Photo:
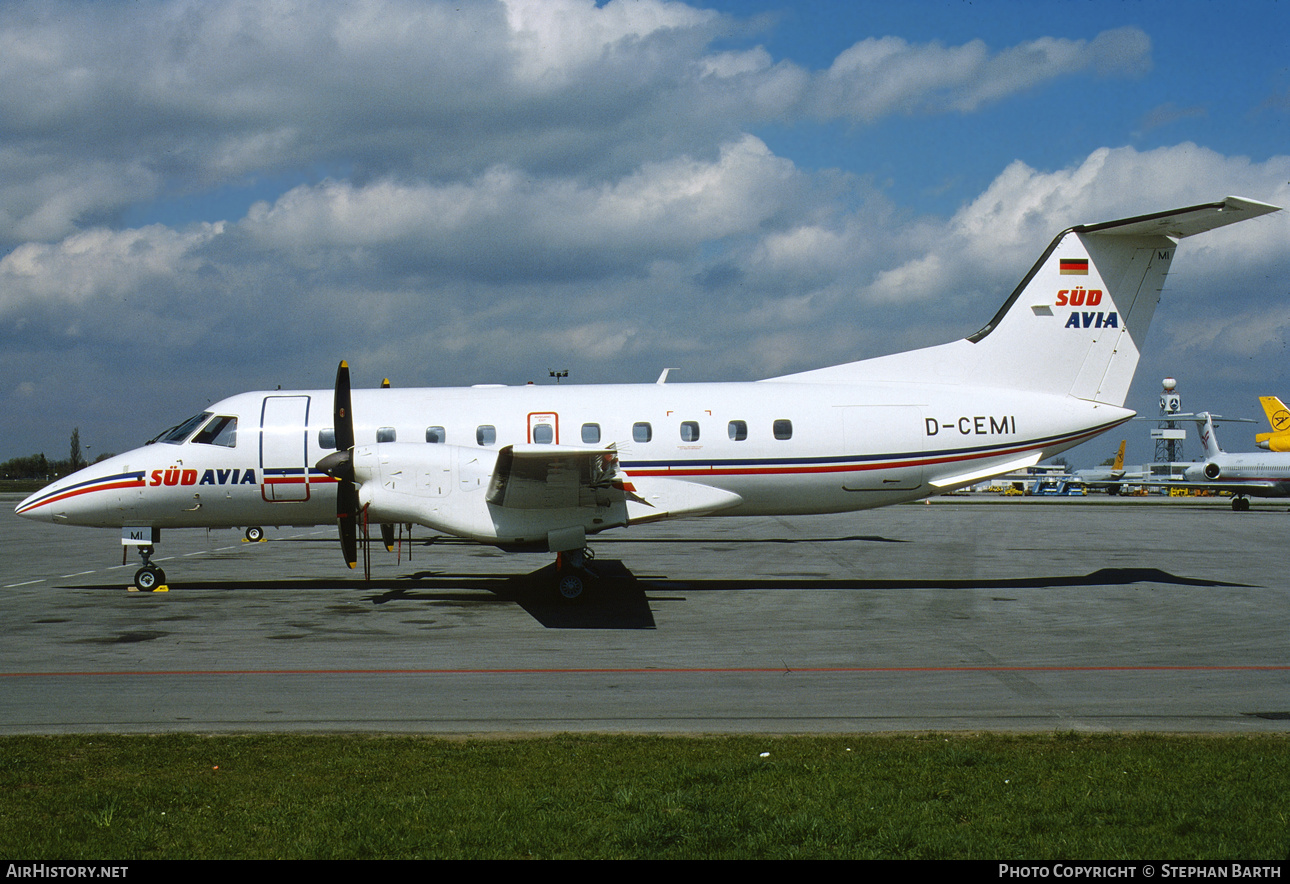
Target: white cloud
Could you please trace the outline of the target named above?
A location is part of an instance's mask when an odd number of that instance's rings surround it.
[[[1043,38],[993,52],[978,40],[958,47],[911,43],[892,36],[862,41],[840,55],[829,70],[814,74],[787,60],[776,61],[764,48],[713,49],[723,19],[716,13],[677,2],[564,0],[459,3],[410,0],[305,0],[83,4],[56,0],[0,5],[0,141],[7,149],[0,157],[0,247],[34,239],[49,242],[164,194],[188,195],[284,174],[413,182],[462,180],[501,166],[531,175],[618,181],[646,164],[712,155],[717,144],[737,142],[754,123],[792,124],[806,115],[868,122],[892,113],[966,111],[1060,76],[1082,71],[1121,71],[1147,62],[1147,39],[1133,28],[1107,32],[1088,42]]]
[[[542,88],[565,85],[625,41],[642,41],[655,34],[671,31],[690,31],[715,21],[717,13],[692,7],[682,3],[647,0],[614,0],[599,7],[593,0],[504,0],[510,32],[510,43],[517,53],[515,76],[520,82]]]
[[[470,180],[442,184],[380,181],[364,186],[338,181],[295,188],[273,204],[256,204],[241,227],[259,247],[301,254],[353,249],[389,251],[399,265],[411,261],[437,273],[458,272],[472,276],[485,271],[489,278],[523,278],[538,266],[562,267],[561,275],[601,277],[611,267],[621,274],[668,255],[685,255],[722,238],[752,234],[789,201],[802,186],[790,162],[773,156],[761,141],[749,135],[720,149],[715,161],[681,158],[645,165],[619,180],[597,183],[557,177],[537,178],[512,168],[496,167]]]
[[[897,36],[863,39],[839,55],[829,69],[815,80],[810,100],[811,112],[822,118],[842,117],[866,123],[893,113],[974,111],[983,105],[1032,88],[1057,78],[1088,70],[1101,74],[1134,74],[1143,72],[1150,65],[1150,40],[1140,29],[1128,27],[1104,32],[1091,41],[1045,37],[992,53],[981,39],[958,46],[947,47],[938,43],[913,44]]]
[[[731,39],[731,20],[684,3],[569,0],[510,2],[151,0],[133,4],[15,1],[0,6],[0,362],[17,391],[150,375],[159,402],[277,383],[325,384],[341,354],[376,374],[403,369],[403,383],[523,382],[558,360],[581,380],[652,380],[664,365],[685,366],[684,380],[763,377],[975,332],[1061,227],[1239,194],[1289,204],[1287,157],[1247,160],[1188,143],[1151,151],[1073,148],[1044,168],[1022,148],[1002,147],[958,212],[916,211],[885,189],[888,127],[854,127],[897,115],[968,114],[1067,77],[1134,76],[1152,62],[1145,32],[1122,27],[1083,41],[1040,36],[1011,45],[921,43],[892,36],[857,41],[823,71]],[[1285,324],[1258,336],[1259,281],[1285,273],[1286,218],[1277,216],[1190,242],[1174,268],[1192,322],[1226,329],[1264,354]],[[828,169],[838,154],[795,146],[832,136],[816,120],[853,124],[848,142],[875,180]],[[1248,306],[1219,306],[1213,296],[1233,279],[1256,287]],[[168,217],[174,203],[206,223],[130,221]],[[1183,332],[1162,314],[1166,335]]]
[[[182,281],[201,270],[201,262],[194,252],[223,232],[224,223],[198,225],[186,231],[175,231],[160,225],[121,231],[97,228],[73,235],[55,244],[25,243],[0,260],[0,315],[12,316],[36,307],[60,310],[90,307],[102,301],[114,302],[144,293],[160,284],[186,287]],[[153,304],[166,309],[173,305]]]

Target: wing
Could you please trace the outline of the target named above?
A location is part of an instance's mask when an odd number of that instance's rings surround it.
[[[557,509],[590,506],[603,506],[630,498],[630,492],[625,489],[616,451],[612,448],[585,448],[550,444],[507,445],[499,451],[487,492],[487,503],[514,509]]]

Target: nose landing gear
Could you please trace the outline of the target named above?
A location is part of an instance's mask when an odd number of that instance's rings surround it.
[[[165,571],[151,562],[151,557],[154,552],[154,547],[147,545],[138,546],[138,550],[144,565],[136,571],[134,577],[134,585],[139,591],[150,592],[165,591],[169,588],[165,584]]]

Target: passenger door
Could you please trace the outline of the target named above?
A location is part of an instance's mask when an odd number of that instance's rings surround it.
[[[261,486],[263,499],[272,502],[307,501],[310,495],[309,466],[307,460],[307,431],[310,396],[266,396],[262,408],[260,439]]]

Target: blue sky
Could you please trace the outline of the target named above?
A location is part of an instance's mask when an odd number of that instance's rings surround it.
[[[751,380],[962,337],[983,325],[1059,229],[1238,194],[1285,206],[1290,200],[1290,12],[1282,2],[603,3],[575,0],[433,3],[378,0],[15,2],[0,5],[0,398],[0,459],[41,451],[62,457],[73,426],[94,453],[129,448],[212,401],[247,389],[329,386],[337,360],[347,357],[360,384],[389,376],[401,385],[522,383],[563,367],[580,383],[652,381],[663,366],[680,366],[682,380]],[[1177,376],[1188,407],[1256,418],[1258,394],[1290,395],[1290,211],[1182,244],[1128,404],[1153,414],[1160,376]],[[1113,439],[1074,452],[1078,466],[1098,462],[1116,446]],[[1145,429],[1130,431],[1129,461],[1150,459]],[[1225,448],[1250,448],[1252,430],[1224,432]]]

